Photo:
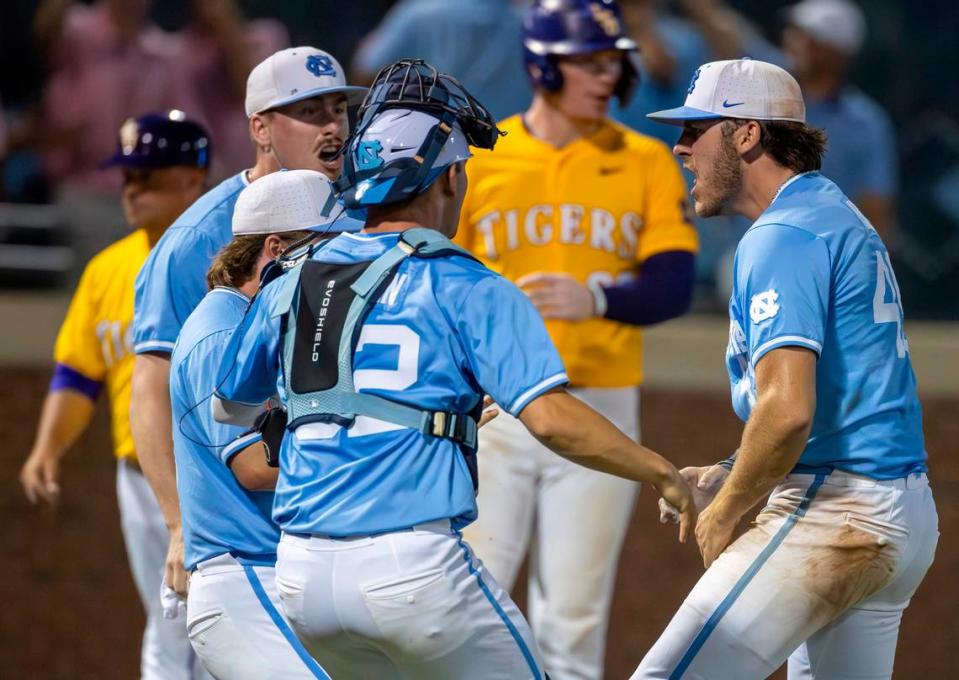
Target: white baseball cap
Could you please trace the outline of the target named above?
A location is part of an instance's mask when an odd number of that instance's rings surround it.
[[[682,125],[685,121],[725,118],[737,118],[755,120],[805,122],[805,107],[800,87],[794,77],[781,67],[765,62],[745,58],[737,60],[716,61],[704,64],[693,75],[684,105],[680,107],[647,114],[648,118],[665,124]]]
[[[273,234],[301,230],[325,230],[343,211],[338,206],[331,183],[324,174],[312,170],[299,169],[274,172],[256,180],[246,187],[237,198],[232,219],[232,232],[234,236],[242,235]]]
[[[866,36],[866,22],[862,10],[855,4],[847,0],[803,0],[789,9],[787,14],[789,22],[819,41],[833,46],[847,54],[855,54],[861,48]]]
[[[366,93],[366,88],[347,85],[342,67],[332,55],[313,47],[301,46],[278,51],[253,68],[247,80],[245,107],[247,116],[308,98],[335,92],[345,92],[351,103],[358,103]]]

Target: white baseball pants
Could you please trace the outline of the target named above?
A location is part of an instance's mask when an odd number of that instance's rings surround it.
[[[146,613],[146,625],[143,635],[141,653],[141,680],[177,680],[195,678],[209,678],[193,651],[187,638],[186,622],[183,618],[167,619],[163,618],[160,594],[169,537],[159,506],[151,487],[139,469],[127,462],[120,460],[117,466],[117,493],[122,531],[132,575]]]
[[[553,680],[598,680],[603,677],[604,650],[610,604],[620,552],[639,488],[637,483],[576,465],[549,451],[528,432],[519,420],[503,413],[480,431],[478,520],[464,529],[464,535],[488,569],[507,590],[512,588],[523,559],[529,549],[529,618],[547,670]],[[569,391],[609,419],[630,438],[639,440],[639,392],[637,388],[610,389],[580,388]]]
[[[280,605],[276,591],[274,567],[243,565],[227,553],[199,563],[191,576],[187,607],[187,626],[190,642],[208,671],[221,680],[319,679],[330,680],[328,676],[304,648],[279,610]]]
[[[460,535],[451,530],[449,521],[443,520],[373,537],[341,539],[284,535],[278,548],[277,587],[285,611],[297,634],[324,669],[336,680],[400,679],[443,680],[544,679],[541,660],[528,625],[505,591],[491,578]]]
[[[828,476],[792,474],[776,489],[750,529],[736,541],[707,570],[636,671],[632,679],[745,680],[766,678],[789,657],[789,680],[887,680],[891,678],[900,618],[933,560],[938,538],[938,516],[925,474],[885,482],[838,471]]]

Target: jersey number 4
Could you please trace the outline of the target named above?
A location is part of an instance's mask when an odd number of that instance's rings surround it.
[[[908,343],[903,326],[904,314],[902,308],[900,292],[887,251],[875,251],[876,261],[877,281],[873,301],[874,322],[877,324],[896,323],[896,348],[898,358],[904,358],[908,351]],[[891,299],[887,302],[887,297]]]

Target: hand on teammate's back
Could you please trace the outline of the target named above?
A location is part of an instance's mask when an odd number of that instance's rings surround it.
[[[41,452],[35,451],[28,457],[21,470],[20,481],[26,496],[31,504],[36,504],[40,499],[54,505],[59,497],[60,488],[58,483],[59,471],[59,461],[55,456],[46,455]]]
[[[490,396],[486,395],[483,400],[483,411],[477,427],[481,428],[497,417],[500,413],[499,409],[494,406],[494,402]]]
[[[727,469],[720,465],[716,464],[707,466],[698,467],[692,466],[683,468],[679,472],[691,489],[693,499],[697,512],[702,512],[709,504],[718,492],[729,473]],[[658,503],[660,512],[660,523],[670,522],[678,524],[679,514],[676,508],[669,504],[664,498],[660,498]]]

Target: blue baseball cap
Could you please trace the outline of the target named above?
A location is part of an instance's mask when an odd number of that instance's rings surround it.
[[[187,119],[182,111],[172,110],[164,114],[150,113],[134,118],[128,118],[119,129],[117,151],[102,163],[100,167],[159,168],[178,166],[208,168],[211,158],[211,147],[208,133],[200,124]]]

